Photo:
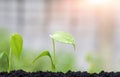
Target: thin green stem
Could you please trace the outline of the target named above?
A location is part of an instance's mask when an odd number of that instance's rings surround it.
[[[10,72],[11,66],[11,50],[10,50],[9,54],[8,58],[9,56],[8,60],[9,58],[8,63],[8,74]]]
[[[55,68],[56,68],[56,54],[55,43],[54,39],[52,37],[52,42],[53,52],[53,56]]]

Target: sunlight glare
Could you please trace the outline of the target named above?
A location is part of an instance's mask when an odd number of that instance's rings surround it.
[[[87,0],[88,3],[95,5],[100,5],[109,3],[111,0]]]

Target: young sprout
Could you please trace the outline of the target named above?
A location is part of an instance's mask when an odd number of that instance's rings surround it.
[[[22,51],[23,45],[23,39],[21,35],[17,33],[16,33],[12,35],[11,34],[10,43],[10,48],[9,57],[8,68],[8,72],[10,72],[11,68],[11,61],[12,55],[11,57],[12,54],[17,58],[19,59]]]
[[[44,51],[37,56],[33,61],[33,63],[40,58],[44,56],[48,56],[50,59],[52,64],[52,68],[54,72],[56,69],[56,54],[55,41],[62,42],[60,43],[72,44],[74,48],[75,51],[75,41],[73,37],[73,36],[68,33],[60,31],[57,31],[59,32],[55,32],[52,36],[51,34],[50,36],[52,40],[52,44],[53,54],[53,58],[51,55],[49,52],[50,51]],[[43,54],[44,54],[44,55],[43,56]]]
[[[10,50],[8,54],[7,53],[6,51],[2,52],[0,55],[0,59],[4,56],[2,55],[6,55],[6,56],[8,60],[8,70],[6,71],[10,72],[11,68],[11,62],[12,56],[13,54],[16,58],[20,58],[20,57],[22,50],[23,44],[23,40],[21,35],[17,33],[13,34],[12,33],[10,40]]]

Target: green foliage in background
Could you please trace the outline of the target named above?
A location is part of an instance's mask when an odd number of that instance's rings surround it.
[[[87,70],[91,73],[98,73],[102,71],[103,69],[103,61],[101,57],[99,55],[91,53],[88,53],[86,56],[86,60],[89,64],[89,70]]]
[[[9,31],[8,30],[4,28],[0,28],[0,53],[4,51],[9,51]]]
[[[56,71],[64,72],[65,73],[70,70],[75,71],[76,68],[75,65],[76,62],[75,57],[73,54],[75,53],[71,51],[69,52],[65,52],[66,50],[59,50],[58,54],[57,55],[56,64],[57,62],[56,66],[56,68],[57,66]],[[62,51],[64,52],[64,54],[61,52]]]
[[[8,55],[9,51],[8,53],[10,47],[9,44],[9,34],[8,30],[4,28],[0,28],[0,73],[2,71],[6,71],[8,67],[8,64],[6,63],[8,60],[8,58],[6,56],[7,53]],[[6,52],[6,54],[4,53]]]

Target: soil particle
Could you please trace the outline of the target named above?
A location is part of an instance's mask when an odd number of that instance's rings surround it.
[[[27,72],[20,70],[16,71],[13,71],[9,73],[5,72],[1,72],[0,75],[0,77],[120,77],[120,72],[105,72],[103,71],[98,74],[96,73],[91,74],[87,72],[79,72],[81,71],[76,72],[68,71],[67,73],[57,72],[48,72],[50,71],[43,72],[41,71],[37,72],[33,72],[29,73],[31,72]]]

